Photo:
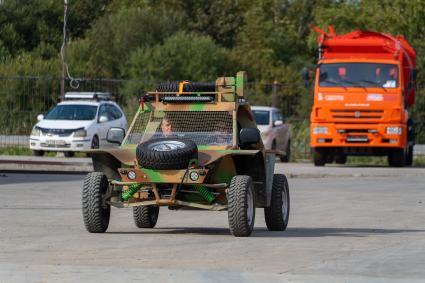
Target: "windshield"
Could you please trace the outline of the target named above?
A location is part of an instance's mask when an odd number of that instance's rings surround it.
[[[392,88],[396,88],[398,85],[398,70],[397,65],[393,64],[358,63],[340,63],[336,64],[322,64],[320,67],[319,86],[324,87],[333,87],[337,86],[346,87],[369,87]]]
[[[253,113],[255,117],[256,123],[258,125],[269,125],[270,121],[270,111],[264,110],[252,110]]]
[[[124,143],[127,144],[137,144],[151,139],[167,137],[174,138],[180,138],[191,139],[198,145],[209,145],[228,146],[233,144],[233,125],[232,112],[223,111],[147,111],[145,112],[140,112],[136,117],[134,122]]]
[[[51,120],[94,120],[96,116],[97,106],[87,105],[57,105],[48,113],[44,119]]]

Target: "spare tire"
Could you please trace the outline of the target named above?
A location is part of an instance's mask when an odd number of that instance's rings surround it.
[[[195,82],[191,83],[184,84],[183,88],[183,92],[215,92],[215,83]],[[179,90],[179,82],[170,82],[168,83],[161,83],[157,85],[157,89],[156,90],[160,92],[178,92]]]
[[[191,140],[174,138],[159,138],[147,141],[138,145],[136,149],[136,157],[139,164],[142,168],[153,169],[183,169],[188,168],[189,162],[193,159],[198,159],[198,151],[196,143]]]

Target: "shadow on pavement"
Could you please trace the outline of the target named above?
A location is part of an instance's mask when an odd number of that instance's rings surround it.
[[[269,231],[264,228],[254,229],[254,231],[250,237],[267,237],[271,238],[278,237],[286,238],[291,237],[310,237],[314,238],[319,237],[366,237],[372,235],[382,235],[404,233],[425,233],[425,230],[405,229],[384,229],[362,228],[289,228],[285,231]],[[230,235],[230,232],[228,228],[222,228],[178,227],[169,228],[163,227],[151,229],[142,229],[137,232],[106,232],[109,234],[189,234],[212,235]]]
[[[0,172],[0,185],[27,183],[53,182],[79,181],[84,179],[86,174],[76,173],[63,174],[61,173],[54,173],[48,174],[50,173],[24,172],[17,173],[15,172],[11,173],[11,172]]]

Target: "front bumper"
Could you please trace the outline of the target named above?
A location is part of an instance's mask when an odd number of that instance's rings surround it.
[[[404,148],[406,145],[406,137],[407,129],[406,125],[400,124],[344,124],[322,123],[311,123],[310,134],[311,147],[375,147]],[[387,134],[386,132],[388,127],[400,127],[402,130],[401,134]],[[313,129],[316,127],[327,127],[327,133],[315,134]]]
[[[30,136],[29,144],[30,150],[54,151],[82,151],[91,149],[91,139],[88,137],[81,138],[65,137],[54,137],[34,136]]]

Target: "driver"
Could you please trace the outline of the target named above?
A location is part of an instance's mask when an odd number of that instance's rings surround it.
[[[165,137],[170,137],[173,131],[172,129],[172,125],[168,117],[164,117],[161,122],[161,126],[160,127],[162,132],[162,136]]]

